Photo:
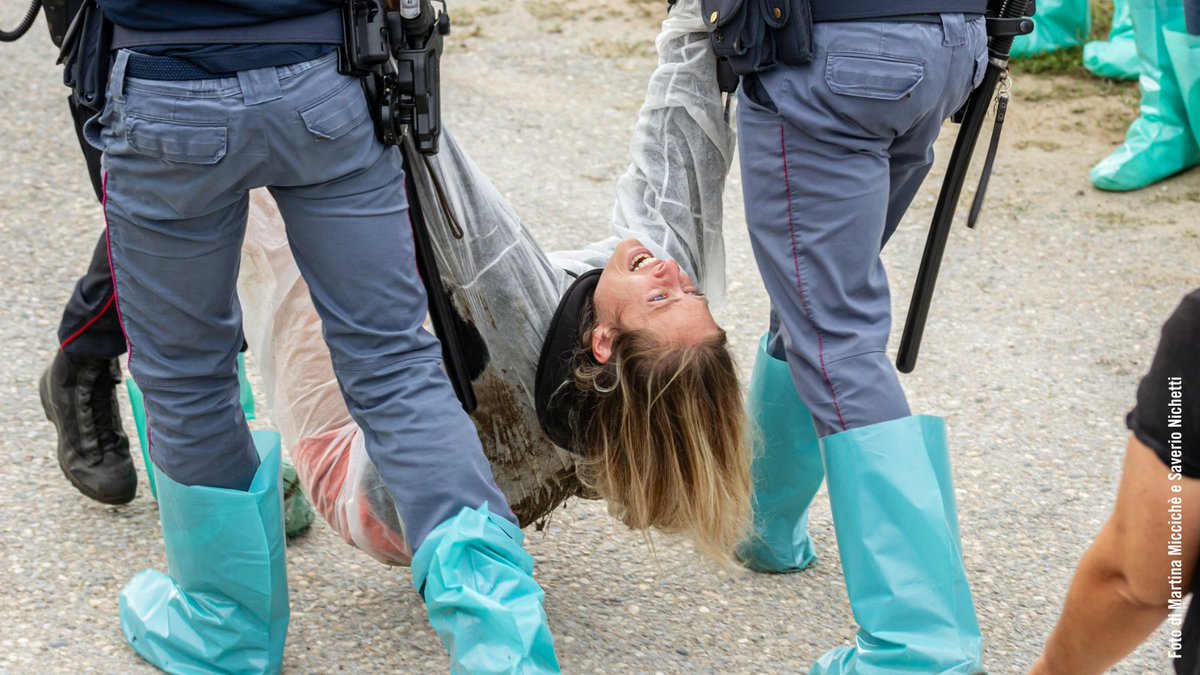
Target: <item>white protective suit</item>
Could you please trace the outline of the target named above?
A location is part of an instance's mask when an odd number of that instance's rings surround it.
[[[485,372],[472,382],[479,408],[472,415],[498,484],[523,525],[541,518],[580,490],[571,454],[553,445],[540,428],[534,407],[535,373],[541,347],[559,299],[576,274],[605,265],[620,239],[637,238],[658,257],[674,258],[715,303],[724,291],[722,193],[735,145],[716,80],[715,64],[697,0],[681,0],[671,11],[656,42],[660,61],[651,79],[631,145],[632,163],[618,182],[611,237],[576,251],[545,253],[523,227],[518,216],[447,131],[442,134],[440,154],[406,168],[413,174],[444,282],[458,311],[481,333],[490,356]],[[391,498],[367,456],[359,429],[351,420],[338,390],[316,313],[287,245],[282,220],[265,190],[253,193],[239,289],[250,350],[262,371],[269,409],[314,506],[344,539],[386,564],[408,564],[410,555]],[[428,171],[437,173],[448,206],[465,233],[462,239],[452,237]]]

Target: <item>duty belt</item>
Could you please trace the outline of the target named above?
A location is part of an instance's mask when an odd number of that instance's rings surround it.
[[[167,81],[180,81],[214,79],[225,77],[236,77],[237,73],[215,73],[207,70],[187,60],[171,57],[148,55],[130,51],[125,74],[128,78]]]

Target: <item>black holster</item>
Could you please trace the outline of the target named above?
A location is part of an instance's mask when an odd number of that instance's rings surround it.
[[[42,7],[52,42],[57,47],[61,47],[71,19],[74,14],[72,10],[77,9],[67,0],[42,0]]]
[[[714,52],[718,58],[727,60],[735,73],[743,75],[765,71],[779,64],[800,65],[811,63],[813,55],[812,14],[811,0],[701,0],[703,17],[709,30]]]
[[[58,61],[64,65],[64,84],[70,88],[72,100],[78,107],[96,112],[103,110],[109,71],[113,27],[94,0],[85,0],[66,31]]]

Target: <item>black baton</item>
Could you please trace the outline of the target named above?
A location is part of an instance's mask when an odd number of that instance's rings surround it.
[[[938,274],[956,209],[973,153],[998,84],[1007,76],[1009,54],[1015,36],[1032,32],[1033,21],[1026,15],[1028,0],[1002,0],[996,12],[989,9],[987,18],[988,44],[988,64],[980,85],[970,94],[940,192],[916,280],[898,352],[896,364],[899,371],[909,374],[914,369]],[[978,198],[973,210],[977,216],[983,200]],[[986,171],[981,184],[986,187]]]

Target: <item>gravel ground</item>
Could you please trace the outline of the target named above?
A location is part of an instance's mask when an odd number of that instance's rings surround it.
[[[1136,107],[1136,89],[1075,79],[1019,78],[987,213],[978,232],[954,231],[917,373],[904,377],[914,411],[944,415],[950,427],[965,555],[985,638],[985,662],[992,673],[1024,672],[1052,627],[1076,561],[1111,509],[1126,435],[1122,420],[1156,343],[1158,327],[1184,292],[1200,284],[1200,170],[1128,196],[1091,190],[1085,170],[1118,142]],[[132,572],[164,564],[154,504],[145,483],[133,504],[113,509],[87,501],[62,479],[54,459],[55,437],[37,402],[36,381],[54,351],[54,330],[69,289],[83,269],[102,223],[70,125],[53,49],[40,22],[28,39],[0,47],[0,223],[6,246],[0,250],[1,407],[13,413],[0,440],[0,552],[5,591],[0,597],[0,672],[148,672],[121,638],[116,618],[116,596]],[[548,247],[569,247],[603,234],[637,108],[651,67],[660,3],[585,4],[579,0],[519,0],[509,5],[467,0],[454,5],[457,27],[444,63],[447,123]],[[827,648],[852,640],[854,626],[842,585],[827,500],[819,495],[811,526],[822,558],[810,572],[781,577],[719,572],[682,542],[625,531],[595,502],[572,501],[555,514],[546,532],[527,533],[562,663],[567,672],[801,672]],[[292,621],[285,663],[291,672],[444,672],[446,662],[405,570],[387,569],[346,546],[322,523],[289,548]],[[745,236],[737,171],[727,189],[728,278],[734,298],[719,311],[746,377],[768,309]],[[940,177],[940,163],[887,252],[897,316],[903,317]],[[1161,630],[1113,672],[1166,673],[1166,636]],[[9,28],[23,12],[24,0],[0,0],[0,27]]]

